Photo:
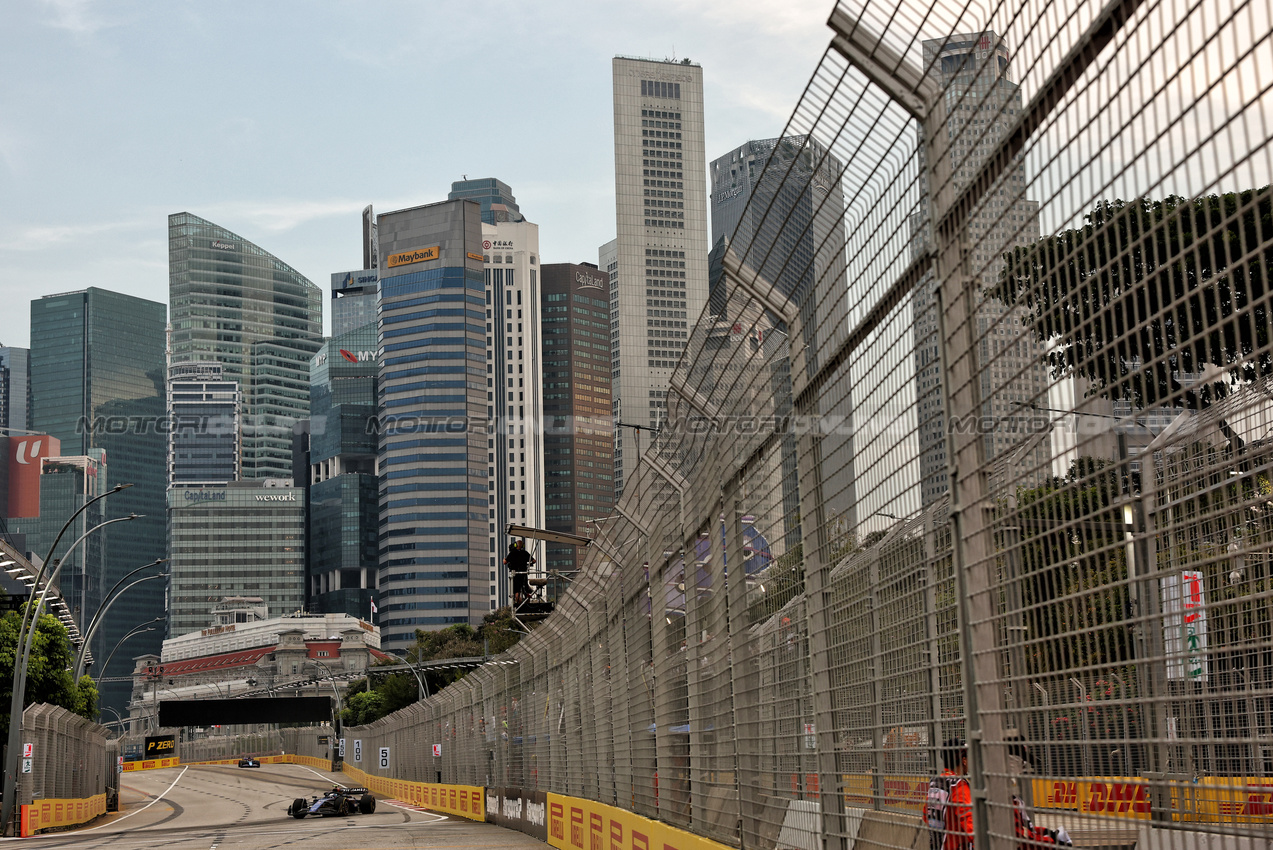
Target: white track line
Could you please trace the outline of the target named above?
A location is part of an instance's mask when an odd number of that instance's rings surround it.
[[[123,816],[113,820],[108,823],[82,830],[76,830],[72,833],[47,833],[25,838],[16,838],[0,839],[4,841],[28,841],[32,839],[47,838],[55,838],[64,839],[70,834],[76,836],[113,826],[131,817],[144,811],[164,798],[164,796],[176,786],[189,768],[188,764],[161,795],[157,796],[144,806]]]

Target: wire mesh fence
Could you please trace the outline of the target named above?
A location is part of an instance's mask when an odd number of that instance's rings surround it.
[[[18,784],[17,801],[19,805],[30,805],[42,800],[72,801],[83,800],[104,794],[113,794],[118,788],[117,760],[120,753],[119,742],[107,739],[107,729],[62,708],[45,704],[36,704],[24,709],[22,724],[22,752],[19,767],[23,780]]]
[[[1269,549],[1273,534],[1273,330],[1267,281],[1273,268],[1273,218],[1269,190],[1273,71],[1269,6],[1260,2],[1022,2],[1007,4],[840,3],[831,14],[832,40],[759,177],[725,258],[717,296],[694,328],[668,394],[668,418],[584,555],[584,569],[551,618],[504,656],[419,707],[346,734],[405,748],[389,775],[556,792],[607,802],[742,847],[913,846],[929,784],[949,747],[966,751],[975,847],[1020,847],[1026,810],[1040,829],[1064,827],[1077,844],[1183,846],[1201,833],[1273,841],[1273,636]]]

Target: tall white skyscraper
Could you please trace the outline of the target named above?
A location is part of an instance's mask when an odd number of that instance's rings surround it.
[[[611,309],[613,408],[616,422],[656,429],[664,414],[669,381],[693,325],[706,305],[708,290],[708,239],[702,69],[688,60],[664,61],[617,57],[613,61],[617,238],[601,269],[613,263]],[[616,423],[615,490],[620,493],[637,460],[632,434]]]
[[[482,224],[487,306],[488,418],[493,426],[488,436],[490,609],[509,603],[511,591],[503,564],[509,541],[505,528],[510,524],[544,528],[545,480],[543,461],[543,370],[541,338],[538,225],[524,220]],[[526,542],[537,560],[531,575],[541,578],[547,562],[546,552],[532,540]]]

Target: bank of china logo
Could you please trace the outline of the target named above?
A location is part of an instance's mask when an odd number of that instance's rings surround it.
[[[491,248],[491,244],[490,240],[484,240],[483,243],[483,247],[485,250],[489,250]]]
[[[16,459],[18,463],[25,465],[36,459],[39,452],[40,440],[32,440],[19,442],[16,453]]]

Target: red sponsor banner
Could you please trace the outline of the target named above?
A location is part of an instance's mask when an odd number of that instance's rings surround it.
[[[9,490],[8,495],[9,517],[38,517],[40,513],[40,474],[43,458],[61,456],[60,440],[49,436],[27,436],[9,438]]]
[[[565,826],[564,828],[564,806],[560,803],[549,803],[549,831],[551,838],[564,843]]]
[[[603,830],[604,820],[600,813],[589,813],[589,845],[588,850],[604,850],[603,843]]]

